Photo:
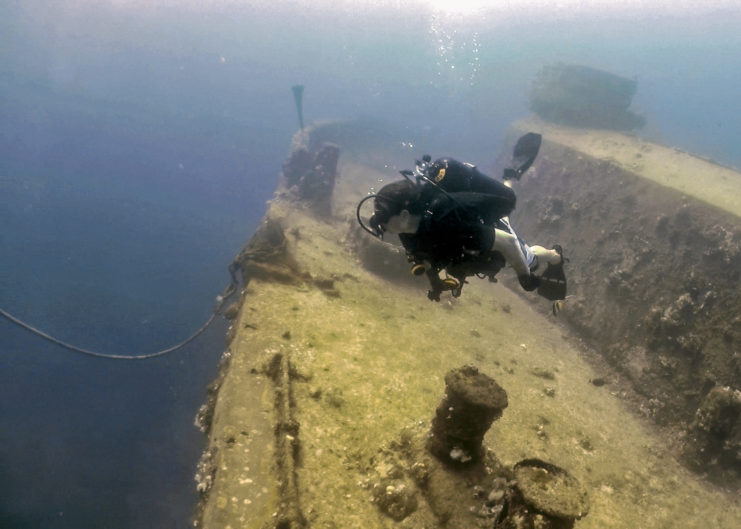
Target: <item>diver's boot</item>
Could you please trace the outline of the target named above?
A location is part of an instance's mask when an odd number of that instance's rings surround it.
[[[519,275],[518,279],[522,288],[526,291],[530,292],[538,288],[540,284],[540,278],[531,272],[532,273]]]

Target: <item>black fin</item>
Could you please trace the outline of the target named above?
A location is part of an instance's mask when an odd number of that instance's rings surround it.
[[[561,300],[565,299],[567,291],[567,282],[562,262],[558,264],[549,264],[541,277],[540,275],[540,284],[537,291],[540,296],[553,301]]]
[[[542,135],[530,132],[524,135],[518,139],[513,152],[512,169],[518,174],[517,178],[530,168],[537,156],[542,142]]]

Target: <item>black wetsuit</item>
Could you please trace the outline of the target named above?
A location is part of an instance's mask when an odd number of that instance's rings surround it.
[[[428,171],[428,177],[433,183],[425,183],[419,200],[424,204],[419,230],[414,234],[401,234],[400,239],[406,250],[417,260],[426,260],[438,268],[478,258],[490,250],[494,241],[494,224],[497,220],[510,214],[516,203],[516,196],[510,188],[478,171],[475,167],[449,159],[441,159],[434,162]]]

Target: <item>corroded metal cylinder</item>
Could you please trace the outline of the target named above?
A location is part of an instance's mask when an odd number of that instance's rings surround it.
[[[475,366],[468,365],[450,371],[445,375],[446,393],[437,410],[432,423],[428,445],[430,452],[444,462],[474,463],[480,460],[482,453],[482,444],[483,438],[493,421],[501,417],[502,411],[508,405],[506,392],[491,377],[479,372]]]

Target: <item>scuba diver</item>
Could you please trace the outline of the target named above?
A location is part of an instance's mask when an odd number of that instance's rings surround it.
[[[429,299],[439,301],[441,292],[450,290],[455,298],[459,296],[468,276],[475,275],[496,281],[495,275],[508,263],[515,271],[521,286],[527,291],[537,290],[540,295],[552,301],[564,299],[566,294],[566,280],[563,269],[564,259],[560,245],[550,249],[539,246],[529,246],[517,236],[508,219],[516,203],[516,196],[511,187],[512,181],[518,180],[536,159],[542,138],[539,134],[529,133],[520,138],[515,147],[511,167],[504,170],[503,183],[484,175],[473,165],[450,159],[440,159],[433,162],[428,154],[415,164],[417,169],[400,171],[405,179],[385,185],[377,194],[366,197],[357,205],[357,219],[365,230],[379,238],[386,232],[397,234],[407,253],[414,275],[426,274],[430,283]],[[360,211],[363,202],[374,198],[374,212],[367,225],[361,220]],[[447,276],[442,280],[439,273],[444,270]]]

